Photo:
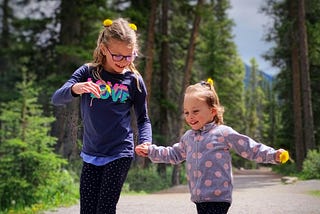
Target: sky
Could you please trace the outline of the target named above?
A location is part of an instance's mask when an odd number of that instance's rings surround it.
[[[228,12],[231,19],[235,22],[235,26],[233,28],[234,40],[238,48],[238,52],[242,59],[246,64],[250,65],[250,59],[255,58],[259,66],[259,69],[269,74],[275,74],[279,71],[277,69],[271,66],[270,62],[264,60],[261,55],[268,51],[268,49],[272,47],[272,43],[268,43],[262,39],[266,35],[267,27],[272,27],[272,19],[264,14],[259,12],[262,5],[264,4],[265,0],[229,0],[232,7]]]

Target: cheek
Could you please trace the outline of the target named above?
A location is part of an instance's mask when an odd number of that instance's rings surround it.
[[[196,118],[197,120],[203,122],[201,123],[206,123],[209,119],[208,115],[202,114],[200,116],[199,114]]]
[[[207,123],[212,122],[212,121],[214,117],[215,116],[211,113],[213,112],[208,112],[204,114],[203,113],[200,117],[199,115],[199,120],[204,121],[202,122]]]
[[[189,123],[190,121],[190,117],[185,116],[184,118],[186,123]]]

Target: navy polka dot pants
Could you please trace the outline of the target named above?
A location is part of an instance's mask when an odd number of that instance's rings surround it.
[[[83,162],[83,164],[80,181],[80,214],[116,214],[116,206],[118,202],[123,184],[126,178],[133,158],[126,158],[128,157],[115,160],[105,165],[101,166],[97,166],[87,163]]]
[[[204,202],[202,203],[196,203],[197,211],[198,214],[227,214],[228,210],[230,206],[230,203],[226,202]]]

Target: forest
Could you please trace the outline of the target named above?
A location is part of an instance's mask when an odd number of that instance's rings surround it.
[[[79,173],[81,168],[80,152],[82,143],[82,128],[79,104],[81,99],[76,99],[67,105],[56,107],[51,104],[51,96],[71,75],[80,66],[91,61],[103,20],[122,17],[137,25],[140,49],[135,63],[145,82],[148,94],[149,115],[152,123],[153,143],[166,146],[177,142],[187,127],[183,121],[182,106],[184,91],[187,86],[212,77],[221,102],[225,109],[224,122],[239,132],[243,133],[264,144],[277,148],[283,148],[289,151],[291,159],[281,170],[290,173],[302,173],[320,178],[320,93],[320,0],[266,0],[258,11],[272,18],[273,24],[266,30],[265,41],[274,44],[263,56],[280,72],[274,78],[271,85],[262,76],[254,55],[250,62],[250,75],[245,83],[245,65],[238,52],[233,33],[234,22],[228,15],[228,11],[232,6],[229,0],[184,0],[178,1],[156,0],[149,1],[137,0],[0,0],[0,127],[0,213],[9,213],[16,210],[27,213],[66,203],[75,203],[78,196]],[[149,164],[148,159],[136,158],[130,170],[126,188],[130,191],[138,191],[143,190],[142,182],[150,181],[150,186],[156,185],[157,179],[166,178],[169,186],[175,185],[185,182],[183,165]],[[238,168],[253,168],[260,167],[234,154],[233,165]]]

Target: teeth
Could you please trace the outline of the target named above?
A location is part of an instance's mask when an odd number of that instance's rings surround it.
[[[125,66],[116,65],[120,68],[124,68]]]

